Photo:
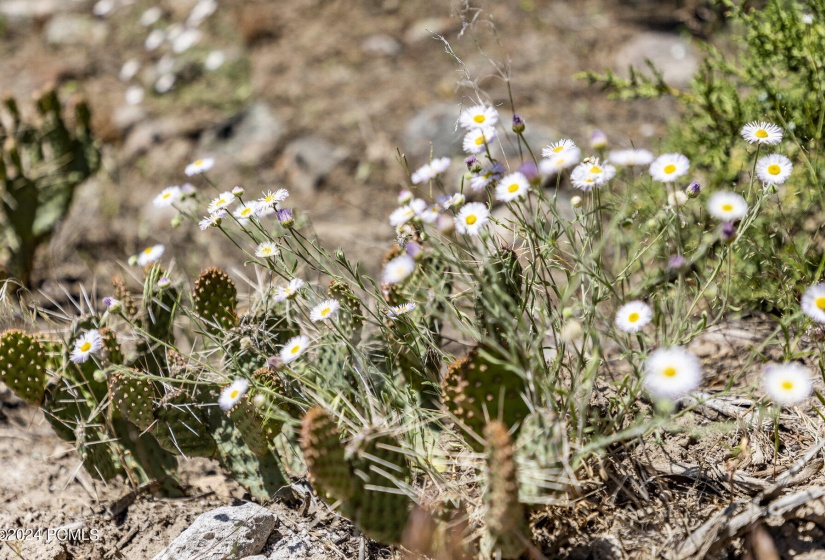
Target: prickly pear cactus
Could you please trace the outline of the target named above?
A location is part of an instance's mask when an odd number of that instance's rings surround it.
[[[513,318],[518,316],[521,297],[523,271],[515,251],[507,247],[501,247],[491,262],[487,263],[482,272],[480,286],[485,291],[486,297],[478,297],[475,304],[476,318],[480,329],[485,333],[492,333],[500,343],[505,344],[507,336],[501,321],[507,321],[509,325],[514,323]],[[485,309],[485,305],[494,304],[503,307],[503,311],[492,313]]]
[[[138,308],[131,293],[122,277],[118,276],[114,276],[111,281],[113,287],[115,299],[119,300],[123,307],[123,313],[129,320],[136,321],[138,318]]]
[[[343,333],[348,334],[351,341],[354,345],[360,343],[364,319],[363,313],[360,301],[345,282],[337,280],[332,280],[329,287],[328,293],[330,297],[338,300],[341,305],[336,322]]]
[[[484,494],[486,534],[482,542],[482,549],[485,557],[499,557],[506,560],[519,558],[531,541],[531,536],[524,506],[519,501],[519,486],[513,445],[506,426],[495,419],[484,428],[484,437],[486,441],[487,469],[487,484]]]
[[[341,436],[334,418],[325,411],[319,407],[312,407],[305,415],[302,421],[301,436],[300,443],[311,481],[319,494],[327,494],[336,500],[348,500],[354,496],[357,488],[357,484],[353,474],[351,465],[347,462]]]
[[[93,476],[103,481],[110,480],[119,474],[123,473],[121,458],[118,452],[117,445],[101,428],[91,424],[80,423],[75,430],[75,441],[76,449],[82,460],[85,470]]]
[[[43,403],[47,379],[47,372],[48,358],[45,346],[33,336],[19,330],[9,330],[0,335],[0,379],[21,398],[31,405],[39,406]]]
[[[109,378],[109,392],[112,405],[121,415],[142,430],[146,430],[154,423],[154,404],[156,397],[154,384],[150,381],[133,375],[127,375],[121,372],[112,374]]]
[[[442,383],[443,401],[447,409],[455,418],[462,429],[469,431],[470,435],[465,438],[468,444],[476,450],[481,451],[484,447],[478,439],[489,420],[496,419],[501,420],[507,427],[512,427],[526,417],[530,411],[522,395],[526,389],[523,378],[511,370],[506,368],[504,360],[494,358],[494,353],[479,345],[470,350],[466,356],[456,359],[450,366]]]
[[[100,161],[99,153],[91,132],[91,114],[87,102],[81,101],[75,105],[75,129],[70,131],[62,114],[62,109],[55,88],[47,88],[35,96],[35,104],[40,117],[36,124],[24,122],[16,102],[11,96],[3,100],[12,123],[10,128],[0,127],[0,208],[3,214],[5,245],[10,252],[9,266],[11,273],[25,284],[30,283],[36,249],[48,239],[70,208],[76,188],[99,169]]]
[[[358,442],[352,460],[359,488],[348,510],[354,509],[354,521],[364,534],[377,541],[388,544],[400,544],[414,502],[402,489],[411,482],[411,474],[406,455],[400,449],[399,442],[390,436],[369,434]]]
[[[237,300],[237,288],[229,276],[220,269],[215,267],[211,267],[202,271],[195,283],[193,291],[193,300],[197,315],[204,320],[207,330],[212,334],[230,329],[236,326],[238,319],[236,312]]]
[[[197,388],[192,391],[181,389],[174,390],[161,399],[154,412],[155,421],[151,430],[161,447],[167,451],[189,457],[212,457],[215,453],[216,447],[212,432],[213,427],[211,423],[209,405],[216,402],[218,397],[217,391],[211,391],[207,389]]]

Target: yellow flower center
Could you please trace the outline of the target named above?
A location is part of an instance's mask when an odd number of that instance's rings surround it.
[[[477,216],[473,215],[470,215],[466,217],[465,222],[467,225],[472,225],[476,223],[477,221]]]
[[[519,185],[516,183],[512,183],[508,188],[508,192],[513,193],[517,192],[519,189]]]
[[[721,207],[724,212],[729,212],[733,211],[734,208],[732,204],[726,203],[727,204],[723,204],[722,207]]]
[[[233,400],[237,399],[241,392],[236,389],[230,393],[229,394],[229,398]]]
[[[91,342],[87,341],[80,346],[80,351],[83,352],[87,352],[91,349],[92,345]]]
[[[632,312],[628,317],[628,321],[631,323],[635,323],[636,322],[640,319],[640,315],[636,312]]]
[[[792,381],[788,380],[784,380],[781,384],[781,388],[786,391],[788,391],[792,390],[794,386]]]
[[[164,193],[162,196],[163,199],[167,199],[171,197],[172,193],[170,192],[168,193]]]
[[[677,374],[677,370],[674,366],[669,366],[664,369],[662,373],[666,377],[675,377]]]
[[[594,165],[594,166],[591,167],[589,171],[591,173],[601,173],[602,171],[603,170],[599,167]]]
[[[556,153],[558,153],[564,150],[564,145],[560,145],[553,148],[553,152]]]
[[[252,213],[252,208],[248,207],[246,208],[245,208],[241,211],[241,215],[245,217]]]
[[[480,135],[476,138],[475,143],[476,145],[480,146],[484,144],[485,140],[484,136],[482,135]]]
[[[195,161],[193,165],[197,166],[201,166],[203,164],[203,160],[199,159],[200,160]]]
[[[152,253],[153,249],[152,247],[148,247],[142,252],[146,255],[148,255]]]
[[[817,307],[821,310],[825,310],[825,296],[821,296],[817,298],[816,297],[815,303]]]
[[[299,352],[301,348],[299,345],[294,345],[290,351],[290,354],[294,355],[298,353]]]
[[[486,118],[483,114],[479,114],[479,115],[474,116],[473,120],[475,121],[473,122],[480,124],[484,122],[485,122]]]
[[[758,138],[763,139],[768,137],[769,136],[768,132],[764,129],[759,129],[753,134]]]
[[[767,169],[768,173],[772,175],[777,175],[781,172],[781,168],[779,165],[775,164],[771,164]]]
[[[668,164],[670,165],[665,166],[663,171],[667,174],[671,174],[675,172],[677,168],[676,169],[676,165],[672,164]]]
[[[321,310],[320,315],[323,317],[327,315],[331,312],[331,308],[330,307],[326,307]]]

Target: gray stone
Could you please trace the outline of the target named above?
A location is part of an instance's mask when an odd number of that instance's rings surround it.
[[[401,44],[394,38],[385,34],[377,34],[369,37],[362,42],[361,46],[363,53],[373,56],[395,56],[401,53]]]
[[[56,15],[50,19],[45,28],[45,35],[48,43],[55,46],[70,45],[83,45],[90,46],[99,45],[105,41],[108,34],[108,27],[106,23],[85,15],[65,13]]]
[[[314,135],[309,135],[297,139],[289,143],[285,149],[279,166],[285,173],[291,185],[300,191],[307,193],[312,193],[330,172],[348,157],[348,152],[346,148],[334,144],[324,138]]]
[[[456,128],[459,115],[459,109],[457,105],[445,104],[436,104],[420,110],[407,122],[402,150],[408,157],[416,161],[429,159],[431,145],[435,157],[458,155],[462,153],[463,129]]]
[[[266,103],[257,102],[213,128],[208,129],[204,132],[199,148],[200,152],[230,159],[243,166],[254,167],[264,164],[273,156],[283,137],[285,130],[283,122]]]
[[[222,507],[200,515],[191,526],[178,536],[166,549],[156,556],[153,560],[183,560],[193,558],[201,560],[227,560],[256,555],[261,552],[277,523],[277,516],[267,509],[257,504],[248,503],[243,505]]]
[[[674,86],[681,87],[688,84],[697,70],[699,63],[699,56],[695,48],[687,41],[680,36],[675,34],[658,32],[644,32],[635,36],[619,49],[615,56],[613,65],[618,72],[627,75],[628,67],[632,66],[647,75],[651,74],[645,62],[648,58],[662,74],[667,83]]]
[[[242,559],[243,560],[268,560],[267,556],[263,555],[255,555],[253,556],[249,556]]]

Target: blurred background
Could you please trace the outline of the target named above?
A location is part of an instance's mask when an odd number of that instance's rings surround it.
[[[223,191],[242,184],[250,193],[284,187],[292,193],[287,203],[308,216],[327,248],[344,247],[350,256],[377,265],[394,233],[387,220],[400,189],[410,186],[398,153],[404,154],[413,170],[434,156],[453,156],[452,182],[462,173],[461,133],[454,126],[462,106],[478,100],[477,86],[499,109],[506,127],[511,117],[510,97],[527,124],[526,135],[536,153],[549,142],[568,136],[585,147],[592,129],[605,131],[612,147],[638,146],[655,150],[667,122],[678,118],[671,101],[617,102],[573,75],[584,70],[625,72],[629,65],[642,66],[651,58],[672,86],[685,87],[702,59],[697,44],[707,40],[723,42],[721,11],[699,0],[522,0],[507,2],[438,2],[418,0],[289,0],[0,0],[0,89],[18,96],[22,112],[32,112],[31,93],[57,83],[63,99],[81,92],[92,106],[94,131],[103,142],[103,171],[80,187],[71,210],[48,245],[38,252],[32,285],[57,298],[59,287],[97,279],[104,283],[135,253],[157,242],[191,275],[206,265],[242,265],[242,254],[231,251],[218,231],[201,232],[191,221],[172,229],[173,208],[155,209],[151,199],[165,187],[185,183],[184,165],[203,156],[216,158],[210,177]],[[217,192],[196,176],[191,182],[209,198]],[[437,34],[448,41],[456,56],[449,55]]]

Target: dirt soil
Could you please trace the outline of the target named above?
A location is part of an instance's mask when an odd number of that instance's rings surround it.
[[[506,68],[516,109],[526,119],[535,149],[566,135],[585,145],[591,129],[603,129],[614,145],[656,148],[667,122],[675,116],[670,101],[617,103],[572,76],[583,69],[619,68],[632,55],[622,49],[639,37],[709,32],[700,2],[639,0],[529,0],[483,4],[478,11],[462,3],[389,0],[296,0],[288,2],[225,0],[205,25],[201,44],[224,50],[228,62],[212,75],[190,77],[164,96],[148,93],[141,107],[128,107],[123,100],[128,84],[117,77],[125,60],[135,57],[147,65],[151,57],[142,46],[147,30],[136,22],[146,8],[159,3],[168,19],[181,18],[194,2],[186,0],[134,1],[102,19],[92,17],[92,2],[81,0],[37,4],[54,7],[27,17],[7,16],[0,40],[0,87],[27,101],[35,90],[53,82],[87,94],[95,111],[95,127],[104,140],[105,171],[82,187],[75,206],[48,248],[39,255],[36,287],[58,302],[79,291],[79,283],[106,285],[110,276],[123,268],[128,257],[149,244],[163,243],[178,267],[191,275],[210,264],[243,272],[242,258],[215,235],[200,232],[191,222],[173,230],[168,223],[174,214],[156,210],[150,200],[165,186],[184,182],[183,167],[197,157],[212,155],[218,160],[210,177],[225,190],[239,183],[249,190],[290,188],[290,204],[309,216],[327,246],[342,245],[352,257],[377,263],[394,234],[386,219],[400,188],[408,186],[395,147],[416,167],[429,159],[430,141],[445,133],[451,141],[436,141],[433,152],[454,157],[453,169],[460,167],[459,134],[451,131],[461,105],[475,100],[472,88],[456,86],[464,71],[433,36],[435,31],[447,38],[472,78],[509,119],[509,89],[491,60]],[[111,516],[112,502],[136,490],[125,481],[96,483],[82,469],[76,452],[56,437],[39,411],[25,405],[0,384],[0,530],[13,527],[52,529],[69,525],[100,531],[96,542],[24,542],[21,549],[0,541],[0,559],[150,559],[203,512],[244,498],[244,491],[225,476],[215,462],[195,459],[181,464],[186,499],[165,499],[139,492],[129,507]],[[611,558],[617,541],[624,557],[651,557],[667,543],[650,538],[669,530],[682,534],[730,500],[723,480],[706,492],[704,477],[654,471],[636,491],[663,490],[661,478],[694,487],[687,518],[670,520],[616,517],[614,525],[600,512],[604,503],[620,508],[636,498],[620,483],[613,494],[594,493],[564,519],[547,516],[535,526],[548,536],[569,535],[545,551],[551,556]],[[666,444],[628,450],[622,462],[606,466],[600,475],[615,481],[638,467],[640,454],[672,453],[688,466],[723,462],[739,441],[731,435],[707,447],[686,431]],[[735,346],[706,339],[701,353],[709,367],[724,373],[750,355],[750,342]],[[773,476],[768,436],[759,432],[760,459],[742,467],[747,476],[764,481]],[[785,548],[807,559],[824,558],[816,527],[808,529],[804,557],[799,543]],[[265,131],[238,125],[255,105],[265,107]],[[56,20],[61,31],[80,21],[94,29],[69,40],[54,38]],[[792,440],[779,459],[783,469],[812,442]],[[305,523],[288,502],[275,505],[286,526]],[[607,553],[574,535],[586,527],[588,535],[604,531]],[[351,531],[341,557],[358,557]],[[738,327],[737,336],[755,332],[758,321]],[[771,528],[777,542],[799,537]],[[754,381],[744,373],[736,381],[753,388]],[[789,430],[804,418],[788,418],[783,425]],[[644,462],[664,466],[663,455]],[[374,549],[369,557],[386,556],[387,551]],[[692,415],[721,413],[705,408]],[[742,550],[724,549],[719,554],[737,554]],[[3,11],[15,0],[0,0]]]

